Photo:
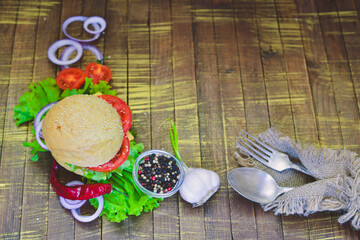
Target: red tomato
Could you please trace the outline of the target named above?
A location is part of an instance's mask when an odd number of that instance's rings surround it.
[[[98,97],[103,99],[105,100],[115,108],[120,116],[123,126],[123,130],[125,134],[130,128],[132,123],[132,115],[131,111],[129,107],[124,101],[119,98],[115,96],[109,95],[99,95]]]
[[[77,89],[81,87],[85,82],[85,72],[80,69],[76,68],[66,68],[68,69],[64,69],[57,75],[56,80],[56,82],[59,87],[64,90],[69,88],[72,89]]]
[[[112,76],[112,72],[110,68],[104,65],[96,63],[91,63],[86,66],[85,73],[86,77],[91,78],[93,79],[93,83],[96,84],[98,84],[100,80],[104,81],[109,82]]]
[[[125,134],[121,149],[119,151],[115,156],[115,157],[108,162],[99,166],[95,167],[86,168],[94,171],[102,172],[106,172],[115,170],[117,168],[127,160],[129,154],[130,148],[130,142],[127,136]]]

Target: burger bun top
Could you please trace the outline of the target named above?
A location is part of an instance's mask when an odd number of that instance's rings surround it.
[[[116,110],[108,103],[102,99],[92,95],[74,95],[65,98],[53,106],[46,115],[43,120],[42,132],[45,142],[51,153],[60,165],[72,164],[82,167],[95,167],[104,164],[114,157],[121,147],[124,135],[120,117]]]

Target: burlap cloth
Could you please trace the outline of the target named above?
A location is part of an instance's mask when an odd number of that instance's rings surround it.
[[[265,171],[271,174],[280,186],[295,187],[294,189],[280,196],[274,201],[268,204],[262,206],[265,211],[272,210],[277,214],[297,214],[307,216],[313,213],[323,211],[339,211],[340,215],[337,221],[341,224],[351,220],[351,224],[356,230],[360,230],[360,159],[356,153],[346,150],[318,149],[310,145],[302,145],[293,141],[287,136],[272,128],[257,136],[263,141],[282,152],[287,153],[293,162],[300,161],[307,169],[311,173],[312,177],[291,169],[280,172],[275,171],[265,166],[254,159],[247,156],[239,149],[234,153],[239,165],[249,167],[255,167]]]

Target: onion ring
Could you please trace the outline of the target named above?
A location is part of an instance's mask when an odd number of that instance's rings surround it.
[[[104,205],[104,201],[103,196],[98,196],[97,199],[99,203],[98,208],[94,214],[89,216],[86,216],[80,215],[80,208],[70,210],[74,218],[81,222],[90,222],[96,219],[101,213],[103,209]]]
[[[101,33],[105,30],[106,26],[106,22],[103,18],[96,16],[92,16],[94,17],[90,17],[86,20],[84,22],[83,26],[85,30],[86,31],[91,34],[97,34]],[[100,27],[100,29],[94,31],[89,29],[89,26],[90,24],[94,26],[93,24],[98,24]]]
[[[43,120],[41,120],[37,126],[37,128],[35,130],[35,136],[38,143],[42,148],[49,151],[48,147],[44,144],[40,138],[40,132],[42,128],[42,126]]]
[[[41,120],[41,118],[46,112],[47,111],[54,105],[58,102],[53,102],[49,104],[42,108],[37,114],[34,120],[34,129],[36,129],[38,125]],[[40,138],[43,138],[42,135],[41,129],[39,133]]]
[[[94,34],[95,35],[93,38],[84,40],[75,38],[69,35],[66,31],[67,27],[72,23],[78,21],[86,22],[85,21],[90,18],[83,16],[74,16],[67,19],[63,22],[62,29],[63,32],[68,38],[81,43],[94,41],[100,37],[100,33]],[[99,31],[100,28],[101,30],[101,25],[93,22],[92,23],[88,23],[90,24],[94,27],[95,31]],[[63,65],[65,65],[64,63]],[[66,65],[68,65],[67,63]]]
[[[60,196],[59,195],[59,199],[62,206],[67,209],[72,210],[70,209],[75,209],[79,208],[85,204],[86,202],[86,200],[72,200],[66,199]],[[83,185],[84,185],[84,183],[80,181],[75,181],[77,180],[66,183],[66,186]]]
[[[68,65],[72,64],[76,62],[81,58],[83,51],[83,49],[80,43],[77,42],[69,39],[63,39],[55,42],[50,46],[47,53],[48,53],[48,57],[50,61],[51,61],[55,64],[60,65]],[[77,54],[74,59],[70,60],[64,61],[59,60],[56,56],[56,51],[60,48],[67,45],[74,46],[76,49],[77,50]]]
[[[84,50],[88,50],[94,54],[97,60],[101,61],[102,64],[103,62],[103,55],[100,50],[96,47],[92,45],[88,44],[81,44]],[[62,51],[60,58],[63,61],[67,61],[70,57],[75,51],[76,50],[75,47],[71,46],[69,46]],[[64,69],[69,68],[69,65],[60,65],[61,69]]]

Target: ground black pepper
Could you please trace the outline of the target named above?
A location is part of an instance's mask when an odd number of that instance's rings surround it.
[[[138,179],[141,185],[148,190],[155,193],[166,193],[172,190],[180,177],[180,172],[179,168],[176,163],[176,161],[173,157],[166,155],[155,154],[151,154],[143,159],[138,168]]]

